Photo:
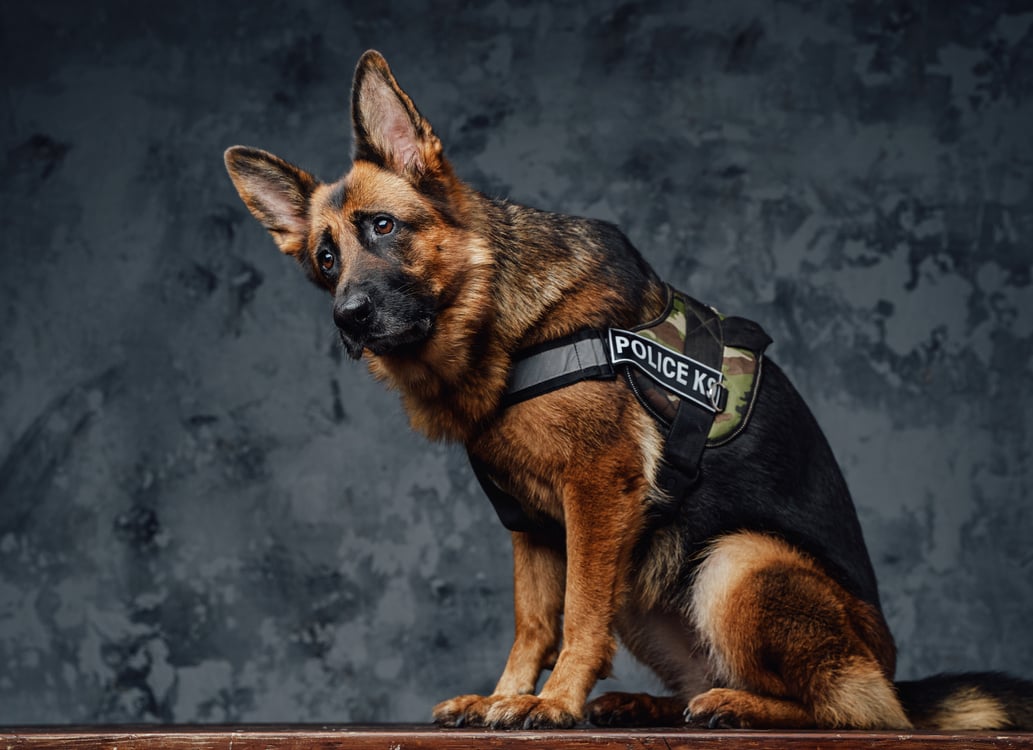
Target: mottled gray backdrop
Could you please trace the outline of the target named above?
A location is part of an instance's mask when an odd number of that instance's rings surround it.
[[[351,141],[346,113],[352,68],[363,49],[378,47],[439,133],[460,174],[484,190],[542,207],[615,220],[669,281],[725,310],[759,319],[777,340],[772,350],[810,401],[848,475],[881,581],[883,602],[901,649],[900,675],[996,667],[1033,677],[1033,284],[1033,1],[1001,0],[831,2],[754,0],[631,3],[469,2],[431,13],[419,2],[36,2],[5,2],[0,10],[2,257],[0,264],[0,722],[424,720],[437,699],[492,687],[512,637],[508,540],[471,477],[461,450],[411,435],[397,400],[341,353],[325,298],[307,283],[242,206],[222,168],[222,150],[236,142],[264,147],[331,180],[345,169]],[[653,687],[650,677],[623,657],[617,667],[623,686]]]

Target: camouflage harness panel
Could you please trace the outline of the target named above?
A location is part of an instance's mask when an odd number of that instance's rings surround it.
[[[722,375],[721,384],[727,391],[727,401],[723,409],[715,414],[707,439],[707,448],[723,444],[740,433],[746,426],[760,383],[763,347],[756,352],[742,345],[734,346],[723,341],[723,355],[720,367]],[[676,290],[670,289],[671,297],[667,312],[658,319],[633,330],[640,335],[676,352],[684,352],[688,319],[704,305]],[[645,408],[666,428],[673,422],[681,397],[640,370],[628,367],[625,371],[633,390]],[[718,317],[720,328],[741,326],[739,318],[727,319],[712,308],[705,308]]]

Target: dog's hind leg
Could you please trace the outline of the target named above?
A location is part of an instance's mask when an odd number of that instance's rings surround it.
[[[693,586],[693,621],[708,651],[718,681],[726,687],[712,689],[690,700],[687,715],[691,723],[704,726],[770,728],[910,728],[891,682],[894,654],[891,637],[878,610],[846,592],[812,560],[781,540],[755,533],[741,532],[716,540],[698,569]]]

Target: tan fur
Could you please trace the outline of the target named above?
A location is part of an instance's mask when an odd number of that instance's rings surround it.
[[[870,607],[844,591],[810,559],[779,539],[756,533],[738,533],[721,538],[710,547],[695,576],[691,617],[709,651],[719,681],[740,691],[721,694],[719,704],[705,693],[689,704],[692,711],[734,710],[741,724],[751,726],[802,726],[884,728],[906,728],[911,726],[896,697],[886,665],[882,664],[870,640]],[[770,668],[764,654],[778,653],[778,670]],[[765,705],[752,692],[777,700]],[[797,714],[787,713],[786,701],[794,705]]]
[[[892,683],[871,658],[865,657],[846,658],[837,664],[837,671],[823,685],[824,693],[814,697],[813,705],[816,724],[821,727],[832,727],[866,729],[906,729],[912,726],[897,698]]]
[[[935,714],[922,724],[922,729],[930,729],[960,731],[975,731],[992,729],[1008,726],[1010,719],[998,700],[974,687],[960,689],[949,697]]]
[[[712,653],[712,663],[718,679],[733,686],[741,683],[735,678],[745,670],[742,664],[728,663],[727,656],[736,653],[731,641],[733,634],[725,630],[725,625],[736,618],[735,607],[739,604],[737,594],[744,581],[759,570],[778,563],[797,564],[808,568],[807,563],[785,546],[772,538],[757,533],[741,533],[714,543],[696,573],[693,588],[691,616],[694,624]]]

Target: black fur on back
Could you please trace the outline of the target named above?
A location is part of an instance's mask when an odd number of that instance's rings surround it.
[[[747,429],[728,444],[704,450],[700,479],[680,505],[676,522],[682,525],[682,538],[688,540],[692,558],[717,537],[743,529],[778,535],[818,560],[844,589],[880,609],[876,578],[863,540],[862,531],[847,486],[821,429],[795,388],[773,361],[765,357],[758,399]],[[693,572],[692,565],[684,571],[686,585]]]

